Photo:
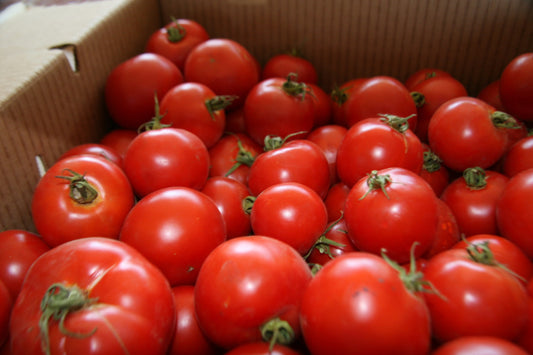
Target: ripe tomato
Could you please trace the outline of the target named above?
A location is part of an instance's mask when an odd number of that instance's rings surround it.
[[[332,115],[333,123],[339,125],[343,126],[347,126],[347,114],[346,110],[349,105],[347,102],[353,99],[352,93],[354,92],[365,82],[366,78],[355,78],[357,79],[352,79],[333,89],[330,95],[332,103]]]
[[[209,39],[209,35],[203,26],[197,22],[190,19],[175,19],[163,27],[153,32],[147,41],[145,48],[145,52],[155,53],[163,56],[172,61],[180,70],[183,73],[185,65],[185,60],[192,49],[199,44]]]
[[[357,250],[347,235],[346,226],[344,219],[340,219],[340,220],[329,223],[325,231],[315,243],[313,247],[306,256],[307,262],[311,265],[320,265],[322,266],[333,259],[348,252],[356,251]]]
[[[272,347],[269,343],[263,342],[254,342],[241,345],[225,353],[224,355],[302,355],[302,353],[295,350],[289,347],[277,344]]]
[[[520,54],[507,64],[500,75],[500,84],[499,88],[501,101],[509,114],[513,115],[517,119],[530,122],[533,121],[533,102],[531,98],[533,97],[533,52]]]
[[[27,271],[35,260],[41,255],[51,248],[37,234],[23,230],[7,230],[0,233],[0,279],[8,289],[13,301],[17,298],[18,294]]]
[[[384,247],[391,258],[401,264],[410,260],[411,247],[416,242],[420,243],[414,252],[417,257],[423,255],[433,243],[439,215],[437,199],[431,187],[418,175],[408,170],[401,168],[390,168],[372,172],[367,179],[362,179],[353,186],[346,199],[344,213],[348,235],[357,249],[379,254]]]
[[[468,236],[484,233],[489,234],[498,234],[498,229],[496,217],[496,211],[497,203],[509,179],[504,175],[494,171],[477,168],[469,168],[464,171],[463,176],[456,179],[449,184],[442,193],[441,198],[450,208],[456,218],[461,234]]]
[[[82,154],[93,154],[104,158],[116,164],[122,168],[122,162],[123,158],[115,149],[105,145],[96,143],[86,143],[84,144],[77,145],[69,149],[65,152],[58,158],[59,160],[70,156]]]
[[[505,112],[506,110],[501,101],[499,90],[499,80],[495,80],[488,84],[478,93],[477,98],[483,100],[488,104],[494,107],[496,110]]]
[[[303,257],[287,244],[269,237],[254,235],[230,239],[218,246],[207,258],[201,268],[195,287],[195,308],[199,324],[208,338],[216,344],[228,350],[243,344],[263,340],[270,341],[274,333],[281,338],[275,339],[284,346],[300,336],[299,312],[302,296],[312,278],[310,270]]]
[[[342,182],[338,182],[330,187],[327,195],[324,200],[325,205],[328,212],[328,222],[334,221],[338,219],[343,215],[345,202],[346,199],[350,190],[348,186]]]
[[[312,97],[311,97],[314,103],[315,109],[314,127],[317,127],[330,124],[332,119],[332,110],[333,112],[332,103],[330,97],[321,87],[316,84],[307,83],[313,93]]]
[[[102,137],[99,143],[110,147],[114,149],[123,158],[124,158],[127,148],[132,140],[137,136],[137,131],[129,129],[118,129],[120,128],[109,131],[104,137]]]
[[[155,191],[141,199],[131,210],[125,221],[120,234],[121,241],[137,249],[150,261],[160,269],[167,278],[172,286],[194,284],[200,268],[204,260],[211,251],[226,239],[226,235],[224,221],[215,203],[206,195],[199,191],[185,187],[171,187]]]
[[[295,52],[284,54],[276,54],[267,61],[262,70],[261,79],[263,80],[277,77],[278,78],[285,78],[290,74],[295,74],[298,81],[308,84],[317,84],[318,80],[318,76],[317,71],[312,62]]]
[[[119,64],[112,70],[106,81],[105,88],[105,103],[111,117],[116,124],[123,128],[135,130],[154,116],[154,92],[159,101],[167,91],[174,86],[183,82],[184,78],[177,66],[165,57],[152,53],[141,53]]]
[[[45,174],[38,183],[34,192],[31,206],[33,219],[37,232],[49,246],[55,246],[74,239],[96,236],[117,239],[125,218],[134,204],[134,195],[128,179],[120,167],[106,159],[95,155],[86,154],[73,156],[57,161]]]
[[[430,348],[430,322],[429,313],[423,299],[407,288],[400,278],[398,272],[379,256],[363,252],[351,252],[340,256],[327,263],[312,279],[303,296],[300,313],[302,333],[310,352],[315,355],[374,354],[427,354]],[[406,325],[398,328],[398,324]]]
[[[406,117],[389,116],[367,118],[355,124],[346,132],[345,137],[339,146],[337,152],[337,171],[339,179],[349,186],[353,186],[358,180],[364,177],[372,171],[392,167],[401,167],[419,174],[423,163],[423,147],[419,139],[409,128]]]
[[[422,257],[428,259],[440,252],[448,249],[458,243],[461,237],[458,224],[455,216],[449,206],[441,199],[437,199],[438,207],[438,219],[437,228],[432,245],[425,253]]]
[[[446,71],[441,69],[435,68],[422,68],[417,70],[408,76],[404,83],[404,84],[409,91],[412,91],[414,86],[425,80],[430,79],[434,77],[441,77],[446,76],[444,77],[452,76]]]
[[[224,95],[237,96],[230,107],[234,109],[241,106],[252,87],[259,82],[259,73],[256,60],[246,48],[234,40],[222,38],[212,38],[203,42],[195,47],[190,51],[185,63],[184,75],[186,81],[200,83],[205,85],[212,89],[218,95]]]
[[[427,144],[423,144],[423,164],[419,174],[423,178],[428,182],[435,192],[436,196],[440,196],[444,190],[448,185],[450,181],[450,173],[447,167],[442,164],[442,160],[433,152]]]
[[[526,351],[516,344],[507,340],[498,337],[488,336],[464,336],[450,341],[439,347],[430,354],[433,355],[453,355],[480,354],[503,355],[528,355]]]
[[[517,343],[530,353],[533,353],[533,278],[531,278],[528,283],[527,287],[528,291],[529,299],[528,318],[529,320],[525,330],[524,331],[517,341]]]
[[[533,219],[531,218],[533,211],[533,206],[531,202],[533,199],[533,168],[522,171],[511,178],[504,189],[500,198],[497,204],[496,216],[499,230],[502,236],[507,238],[516,244],[527,254],[529,258],[533,258],[533,238],[530,237],[533,229]]]
[[[8,339],[9,333],[9,322],[11,311],[13,305],[14,299],[11,298],[10,293],[7,287],[0,278],[0,349]]]
[[[506,154],[503,158],[502,166],[502,170],[505,175],[511,177],[522,171],[533,167],[533,136],[529,136],[523,138],[518,141],[508,150]]]
[[[289,182],[272,185],[261,192],[254,201],[250,216],[250,221],[252,229],[256,234],[268,236],[282,241],[290,245],[302,255],[306,254],[325,230],[327,223],[327,211],[321,197],[312,189],[302,184]]]
[[[20,293],[13,308],[10,326],[10,341],[13,355],[48,354],[127,354],[165,355],[173,334],[175,314],[171,288],[162,273],[134,249],[119,241],[103,238],[92,237],[72,241],[53,248],[37,259],[28,272]]]
[[[330,178],[330,186],[338,182],[337,169],[336,164],[338,147],[339,147],[347,132],[347,128],[339,125],[325,125],[317,127],[307,135],[307,140],[317,144],[322,150],[329,164]]]
[[[184,129],[167,127],[143,132],[134,139],[129,146],[124,159],[124,170],[130,181],[136,194],[141,197],[159,189],[174,186],[181,186],[199,189],[203,187],[207,179],[209,171],[209,155],[206,146],[198,136]]]

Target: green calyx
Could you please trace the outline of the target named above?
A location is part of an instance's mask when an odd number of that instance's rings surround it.
[[[379,175],[377,170],[373,170],[368,176],[366,181],[369,188],[362,197],[359,198],[359,200],[362,200],[372,191],[379,189],[383,192],[387,199],[391,199],[390,198],[385,188],[388,184],[392,182],[391,176],[387,174],[385,175]]]
[[[185,37],[187,33],[185,28],[181,25],[178,22],[174,17],[171,17],[173,24],[167,28],[167,38],[170,42],[175,43],[180,41]]]
[[[288,322],[277,317],[268,321],[259,328],[261,333],[263,341],[269,342],[269,350],[272,351],[275,344],[288,345],[294,341],[295,335],[294,331]]]
[[[210,99],[209,99],[205,101],[205,105],[213,121],[215,120],[215,112],[221,110],[223,110],[231,104],[237,97],[238,96],[230,95],[220,95]]]
[[[484,169],[477,167],[471,167],[473,168],[468,168],[464,170],[463,175],[465,182],[469,189],[474,190],[479,190],[485,188],[487,184],[487,178]]]
[[[410,93],[410,95],[412,98],[417,108],[420,108],[424,106],[426,102],[425,101],[425,97],[422,93],[414,91]]]
[[[302,102],[305,98],[305,95],[310,94],[312,90],[307,84],[300,82],[295,81],[297,77],[297,73],[291,73],[287,76],[287,80],[283,83],[282,88],[284,92],[291,96],[296,96],[301,95]]]
[[[336,105],[340,107],[341,106],[347,101],[348,97],[347,93],[345,92],[348,91],[351,87],[352,86],[349,87],[341,88],[337,86],[331,91],[330,96],[332,100]]]
[[[56,176],[56,178],[64,179],[69,181],[69,195],[71,199],[80,204],[88,204],[94,201],[98,196],[98,191],[85,179],[85,175],[82,175],[74,171],[69,169],[65,169],[65,171],[71,174],[70,176],[64,175],[60,176]]]
[[[471,243],[465,240],[467,244],[466,250],[468,254],[472,261],[485,265],[501,268],[502,269],[524,282],[527,282],[527,280],[510,269],[505,265],[496,260],[492,251],[489,245],[489,241],[485,241],[478,243]]]
[[[241,140],[237,137],[237,144],[239,149],[235,158],[235,164],[226,172],[225,176],[227,177],[230,175],[237,169],[242,165],[246,166],[251,167],[253,163],[255,160],[255,158],[250,151],[246,150],[242,144]]]
[[[395,115],[385,114],[380,114],[379,116],[381,117],[381,121],[386,123],[398,132],[403,133],[409,129],[409,125],[408,120],[413,117],[415,116],[415,114],[405,117],[400,117]]]
[[[244,212],[248,215],[250,215],[253,207],[253,205],[256,199],[256,197],[251,195],[246,197],[242,200],[242,207]]]
[[[278,137],[280,136],[267,135],[264,139],[264,151],[269,151],[274,150],[279,148],[289,139],[295,136],[302,134],[307,133],[306,131],[297,131],[299,132],[295,132],[288,135],[284,138]]]
[[[339,248],[344,248],[346,245],[337,242],[326,237],[327,233],[331,231],[332,228],[342,220],[343,216],[342,213],[340,217],[329,225],[321,236],[317,240],[304,257],[307,260],[315,248],[319,253],[328,255],[332,259],[335,257],[331,253],[330,247],[333,246]]]
[[[138,129],[138,133],[145,131],[153,130],[170,127],[172,125],[168,124],[165,124],[161,123],[161,119],[165,116],[160,114],[160,110],[159,103],[157,95],[157,93],[154,93],[154,116],[150,121],[146,122],[139,127]]]
[[[442,161],[440,157],[436,154],[434,152],[427,150],[429,151],[424,151],[423,156],[423,169],[429,172],[434,172],[438,171],[441,167]]]
[[[504,112],[500,111],[494,111],[491,115],[491,119],[494,125],[495,126],[499,128],[514,129],[520,129],[521,127],[518,123],[516,119],[510,115]]]

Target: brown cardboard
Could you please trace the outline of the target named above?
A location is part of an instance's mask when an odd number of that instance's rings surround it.
[[[98,140],[111,125],[106,113],[103,98],[103,89],[107,75],[116,64],[140,52],[152,31],[169,21],[170,16],[193,19],[205,26],[211,36],[231,38],[243,44],[264,64],[269,57],[295,47],[317,66],[322,87],[327,90],[352,78],[376,75],[390,75],[402,80],[421,67],[437,67],[448,71],[466,85],[471,95],[475,95],[482,87],[498,77],[505,64],[518,54],[533,51],[533,2],[529,0],[357,0],[179,0],[103,0],[85,3],[48,7],[33,7],[0,25],[0,218],[0,230],[16,228],[33,229],[30,210],[32,192],[39,178],[34,157],[41,156],[46,164],[50,164],[72,145]],[[62,49],[52,47],[72,49],[77,58],[74,72]]]

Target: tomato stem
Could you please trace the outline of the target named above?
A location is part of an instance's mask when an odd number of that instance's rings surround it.
[[[487,184],[487,180],[485,170],[480,167],[473,167],[465,169],[463,173],[463,177],[469,189],[474,190],[479,190],[485,188]]]
[[[504,112],[500,111],[494,111],[491,115],[491,119],[494,125],[495,126],[499,128],[516,129],[520,129],[521,127],[518,123],[516,119],[510,115]]]
[[[424,151],[423,156],[423,169],[429,172],[434,172],[438,171],[441,167],[442,161],[440,157],[435,153],[433,151],[427,150],[429,151]]]
[[[242,200],[242,204],[243,210],[246,214],[250,215],[253,207],[253,205],[256,199],[256,197],[251,195],[246,197]]]
[[[307,133],[307,131],[297,131],[299,132],[295,132],[288,135],[284,138],[278,137],[280,136],[267,135],[264,140],[264,151],[268,151],[273,150],[279,148],[289,139],[295,136],[302,134]]]
[[[366,181],[369,188],[362,197],[359,198],[359,200],[363,200],[370,192],[379,188],[383,192],[387,199],[391,199],[390,198],[385,189],[386,185],[392,182],[390,175],[386,174],[387,175],[378,175],[378,170],[373,170],[368,176]]]
[[[422,93],[415,91],[411,92],[410,94],[417,108],[420,108],[424,106],[426,102],[425,101],[425,97]]]
[[[269,350],[272,351],[275,344],[288,345],[293,341],[295,336],[294,331],[288,322],[277,317],[268,321],[260,327],[260,330],[263,340],[269,342]]]
[[[346,92],[353,86],[350,86],[343,88],[336,86],[332,91],[330,95],[331,98],[334,103],[340,107],[341,106],[347,101],[348,97],[347,93]]]
[[[172,126],[169,124],[165,124],[161,123],[161,119],[165,116],[160,114],[160,108],[157,93],[154,93],[154,116],[150,121],[146,122],[140,126],[139,125],[138,132],[139,133],[143,132],[141,131],[146,131],[164,128]]]
[[[501,263],[496,260],[492,251],[489,245],[489,241],[485,241],[475,244],[463,239],[467,244],[466,250],[471,259],[475,262],[480,263],[484,265],[492,266],[501,268],[512,275],[516,277],[523,282],[527,282],[527,280],[510,269],[504,264]]]
[[[85,175],[82,175],[74,171],[69,169],[64,170],[68,172],[73,176],[55,176],[58,178],[65,179],[69,181],[69,195],[71,199],[80,204],[88,204],[94,201],[98,196],[98,191],[85,179]]]
[[[255,158],[250,151],[246,150],[242,144],[241,140],[237,137],[237,141],[238,149],[239,149],[235,158],[235,164],[226,172],[225,176],[227,177],[230,175],[237,169],[242,165],[246,166],[251,167],[253,163],[255,160]]]
[[[326,254],[332,259],[334,258],[329,247],[334,246],[340,248],[345,247],[345,244],[339,243],[326,237],[326,234],[337,224],[343,219],[343,215],[341,211],[341,216],[336,220],[329,225],[321,236],[317,240],[304,257],[306,260],[311,254],[314,249],[316,249],[322,254]]]
[[[177,22],[179,21],[173,17],[171,17],[173,24],[167,28],[167,38],[170,42],[175,43],[180,41],[185,37],[187,33],[185,28]]]
[[[205,105],[213,121],[215,120],[215,112],[221,110],[222,110],[229,106],[237,97],[238,96],[232,95],[220,95],[205,101]]]
[[[288,73],[287,80],[283,83],[282,88],[284,92],[291,96],[296,96],[301,95],[301,100],[304,100],[306,94],[311,94],[311,88],[307,84],[300,82],[294,81],[297,77],[297,73]]]
[[[414,114],[410,115],[406,117],[402,117],[394,115],[388,114],[379,114],[380,118],[381,116],[381,121],[386,123],[398,132],[403,133],[409,128],[409,125],[408,120],[416,115]]]

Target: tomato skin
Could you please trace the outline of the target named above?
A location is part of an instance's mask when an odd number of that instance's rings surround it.
[[[516,344],[507,340],[496,337],[486,336],[465,336],[453,340],[444,344],[432,352],[431,355],[456,355],[479,354],[504,355],[527,355],[528,353]]]
[[[119,239],[123,242],[139,250],[144,256],[161,270],[172,286],[194,284],[203,261],[212,250],[226,239],[226,233],[224,221],[215,203],[206,195],[199,191],[185,187],[172,187],[158,190],[144,197],[134,206],[124,222]]]
[[[434,77],[448,77],[452,75],[444,70],[436,68],[422,68],[410,74],[404,82],[404,84],[408,90],[412,91],[413,87],[426,80],[430,79]]]
[[[533,136],[528,136],[517,141],[507,152],[503,159],[502,166],[502,171],[506,176],[511,177],[522,171],[533,167]]]
[[[58,161],[48,170],[38,183],[34,192],[31,206],[33,219],[37,232],[49,246],[55,246],[74,239],[96,236],[117,239],[125,218],[134,204],[134,195],[127,177],[120,167],[106,159],[92,154],[70,156]],[[70,197],[70,181],[57,176],[73,177],[67,168],[79,174],[84,174],[85,180],[97,190],[97,197],[89,203],[80,203]]]
[[[69,149],[61,155],[58,159],[59,160],[70,156],[82,154],[93,154],[104,158],[116,164],[122,168],[122,157],[115,149],[102,144],[94,143],[87,143],[75,146]]]
[[[177,186],[189,187],[195,189],[202,189],[207,179],[209,171],[209,156],[207,148],[198,136],[184,129],[169,127],[143,132],[136,137],[129,146],[124,159],[124,170],[130,181],[136,194],[141,197],[162,188]]]
[[[122,128],[135,130],[144,123],[149,121],[154,115],[154,93],[156,93],[158,100],[162,99],[163,95],[172,87],[184,81],[183,75],[176,65],[166,58],[155,53],[141,53],[121,63],[112,70],[106,81],[105,88],[105,98],[106,106],[113,121]]]
[[[88,336],[79,338],[65,335],[58,330],[58,320],[49,319],[49,329],[50,349],[52,354],[66,353],[85,354],[165,354],[173,332],[175,314],[173,298],[169,284],[159,270],[145,259],[139,252],[119,241],[103,238],[92,237],[68,242],[52,249],[37,259],[28,272],[20,293],[13,308],[10,326],[10,340],[13,354],[43,354],[38,323],[41,316],[41,301],[46,291],[51,285],[59,283],[67,287],[74,285],[87,292],[89,297],[97,300],[76,311],[70,311],[64,321],[65,329],[86,335],[96,328],[95,332]]]
[[[349,105],[347,102],[354,99],[352,93],[354,92],[365,82],[366,78],[356,78],[347,81],[338,87],[333,90],[330,95],[332,103],[332,116],[333,123],[339,125],[347,127],[347,108]]]
[[[422,257],[428,259],[440,252],[450,248],[460,241],[461,237],[458,224],[455,216],[447,204],[440,199],[437,199],[439,216],[438,219],[437,228],[432,245],[425,253]]]
[[[429,314],[422,298],[408,291],[400,279],[397,272],[379,256],[363,252],[351,252],[340,256],[327,263],[314,277],[304,293],[300,313],[302,332],[310,352],[315,355],[330,354],[342,355],[347,354],[427,354],[430,346],[430,323]],[[398,324],[409,324],[409,327],[398,327]]]
[[[449,183],[451,178],[449,169],[444,165],[441,162],[440,158],[433,152],[427,144],[423,143],[423,147],[424,151],[423,156],[423,163],[422,168],[419,173],[422,178],[428,182],[435,192],[436,196],[440,196]]]
[[[533,104],[531,98],[533,95],[533,52],[520,54],[507,64],[500,75],[500,83],[499,90],[501,100],[508,113],[520,120],[529,122],[533,121]]]
[[[496,110],[505,112],[506,110],[501,101],[499,90],[499,79],[497,79],[488,84],[478,93],[477,98],[483,100],[488,104],[494,107]]]
[[[297,80],[308,84],[317,84],[318,80],[318,75],[315,67],[310,61],[300,56],[293,54],[277,54],[270,58],[263,67],[261,76],[261,80],[269,79],[274,77],[285,78],[292,73],[296,74]]]
[[[327,195],[324,200],[325,205],[328,213],[328,222],[334,221],[340,218],[344,212],[345,201],[351,188],[342,182],[339,182],[330,187]]]
[[[533,353],[533,277],[529,281],[527,286],[529,298],[528,317],[529,320],[527,324],[526,328],[516,343],[521,346],[530,353]]]
[[[309,86],[313,94],[311,97],[315,107],[314,128],[330,124],[332,120],[332,110],[333,112],[332,103],[330,97],[321,87],[316,84],[312,84],[308,83],[307,85]]]
[[[287,244],[269,237],[254,235],[231,239],[218,246],[207,258],[201,268],[195,287],[196,312],[198,321],[205,334],[216,344],[228,350],[236,347],[242,344],[261,340],[260,326],[277,317],[288,322],[298,338],[300,334],[300,326],[298,317],[302,295],[312,278],[311,272],[302,256]]]
[[[145,52],[155,53],[163,56],[172,61],[180,70],[183,73],[187,56],[194,47],[210,38],[208,33],[202,25],[190,19],[177,19],[152,33],[147,42],[145,48]],[[169,33],[169,28],[179,29],[180,36],[172,37]]]
[[[106,146],[110,147],[116,151],[123,158],[124,158],[127,148],[131,142],[138,134],[136,130],[126,129],[122,129],[118,128],[112,130],[102,137],[99,143]]]
[[[9,322],[12,306],[14,299],[11,298],[10,293],[7,287],[1,279],[0,281],[0,348],[5,344],[8,339],[9,333]]]
[[[347,128],[339,125],[323,125],[312,130],[307,137],[308,140],[317,144],[323,151],[329,164],[330,176],[330,186],[338,182],[337,169],[336,164],[338,147],[339,147],[347,132]]]
[[[424,294],[432,318],[432,335],[440,342],[446,342],[464,336],[480,335],[489,336],[495,336],[510,340],[515,340],[523,330],[527,321],[527,292],[521,281],[509,272],[497,266],[484,265],[471,259],[466,248],[446,250],[429,259],[424,272],[425,279],[432,283],[434,287],[441,294],[428,293]],[[503,304],[501,300],[506,300]]]
[[[302,353],[295,350],[286,346],[275,344],[270,350],[270,344],[265,342],[254,342],[241,345],[223,354],[226,355],[302,355]]]
[[[400,168],[390,168],[377,171],[377,176],[390,178],[390,181],[383,186],[383,191],[378,187],[370,190],[367,179],[362,179],[353,186],[346,199],[344,213],[348,234],[355,247],[360,250],[378,254],[385,248],[390,258],[401,264],[410,260],[410,254],[413,243],[418,242],[419,244],[415,250],[415,257],[423,255],[433,243],[439,215],[437,199],[429,185],[419,176],[408,170]],[[374,178],[373,174],[370,178]]]

